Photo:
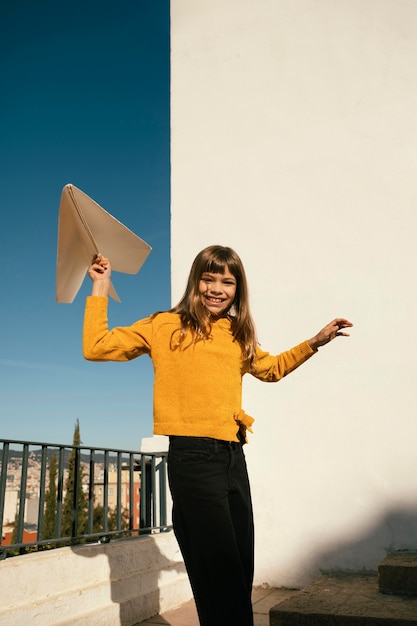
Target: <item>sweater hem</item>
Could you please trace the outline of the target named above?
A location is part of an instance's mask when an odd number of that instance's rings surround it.
[[[204,437],[230,442],[230,441],[239,442],[239,439],[237,435],[237,429],[235,432],[226,430],[220,431],[219,430],[213,431],[213,429],[202,429],[200,424],[193,426],[188,424],[186,425],[176,427],[171,424],[160,424],[154,426],[154,435],[175,436]]]

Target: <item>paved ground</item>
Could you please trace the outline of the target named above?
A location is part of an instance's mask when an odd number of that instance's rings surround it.
[[[379,592],[377,574],[364,575],[335,574],[319,577],[301,591],[279,604],[271,614],[271,626],[312,626],[330,624],[334,626],[356,624],[374,626],[382,623],[390,626],[417,625],[417,597],[393,595]]]
[[[295,592],[290,590],[256,587],[253,591],[252,599],[253,597],[254,620],[255,626],[269,626],[269,612],[270,608],[283,601],[291,597]],[[197,616],[194,601],[190,601],[176,609],[141,622],[135,626],[163,626],[199,626],[199,622]]]
[[[365,624],[374,626],[381,623],[398,626],[417,625],[417,597],[391,595],[379,593],[377,575],[343,575],[321,576],[301,591],[256,587],[253,591],[253,602],[255,626],[279,626],[283,624],[297,626],[314,626],[326,624],[338,625]],[[199,626],[196,610],[192,600],[176,609],[141,622],[138,626]],[[271,622],[269,612],[272,607],[277,607],[271,614]]]

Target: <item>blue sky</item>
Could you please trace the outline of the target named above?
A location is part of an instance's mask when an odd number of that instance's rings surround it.
[[[77,186],[152,246],[152,251],[140,272],[133,276],[114,273],[113,281],[122,302],[109,301],[110,326],[127,324],[170,305],[169,124],[169,0],[76,0],[68,4],[58,0],[9,0],[1,9],[0,61],[1,83],[0,115],[1,133],[0,151],[1,213],[0,242],[1,267],[0,414],[0,438],[71,444],[76,419],[80,422],[82,440],[85,445],[137,449],[142,438],[152,435],[152,363],[146,355],[129,363],[91,363],[84,360],[81,351],[81,331],[85,298],[92,288],[88,276],[73,304],[55,303],[56,253],[59,200],[63,186],[69,182]]]

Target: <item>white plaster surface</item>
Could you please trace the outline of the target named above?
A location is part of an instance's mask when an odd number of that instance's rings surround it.
[[[308,582],[320,569],[374,569],[389,549],[417,549],[416,406],[417,299],[415,289],[417,206],[417,2],[408,0],[172,0],[172,38],[172,283],[173,303],[181,298],[192,259],[201,248],[214,243],[233,246],[242,257],[247,271],[253,313],[262,347],[276,354],[310,337],[335,316],[345,316],[354,323],[350,338],[333,341],[296,372],[276,385],[267,385],[246,377],[244,384],[244,409],[256,419],[247,455],[253,490],[256,524],[256,584],[295,586]]]
[[[169,443],[169,437],[160,435],[155,435],[152,437],[141,438],[140,452],[145,453],[149,453],[164,452],[168,451]]]
[[[50,626],[69,624],[76,626],[116,626],[132,626],[160,612],[172,609],[189,600],[192,596],[188,580],[177,543],[172,532],[125,541],[114,541],[107,544],[95,544],[71,548],[67,547],[5,559],[0,564],[0,587],[2,591],[2,599],[0,607],[0,626],[25,626],[29,623]]]

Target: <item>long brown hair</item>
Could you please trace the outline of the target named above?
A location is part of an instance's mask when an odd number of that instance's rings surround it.
[[[226,269],[236,278],[236,295],[232,306],[227,315],[231,321],[231,326],[233,337],[241,346],[243,359],[248,365],[252,365],[257,345],[255,327],[250,313],[248,291],[246,276],[241,259],[233,249],[218,245],[212,245],[204,249],[197,255],[192,264],[184,294],[178,304],[170,310],[179,314],[181,319],[181,329],[176,347],[182,347],[187,334],[191,332],[191,341],[209,338],[211,329],[211,320],[208,312],[201,300],[199,289],[199,285],[202,275],[207,272],[224,274]]]

